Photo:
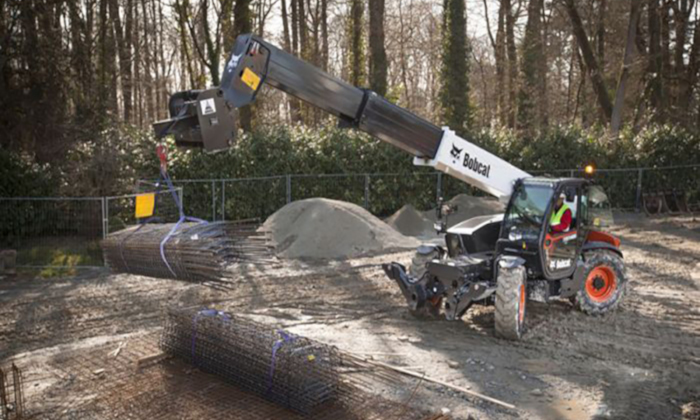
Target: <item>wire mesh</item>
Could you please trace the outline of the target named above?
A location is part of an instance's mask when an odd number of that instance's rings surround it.
[[[308,414],[324,403],[337,399],[341,385],[338,369],[341,364],[340,355],[332,348],[286,332],[261,325],[249,320],[213,310],[175,310],[169,312],[160,346],[166,351],[181,357],[206,372],[212,373],[248,391],[261,395],[270,400],[299,412]]]
[[[378,367],[370,368],[334,348],[300,337],[299,344],[290,347],[284,356],[281,352],[278,360],[297,357],[305,366],[294,374],[309,374],[311,377],[296,377],[291,383],[307,386],[324,377],[309,371],[308,364],[320,363],[319,358],[328,357],[322,371],[334,374],[323,383],[332,393],[323,393],[312,387],[310,393],[297,392],[305,401],[313,403],[319,398],[324,402],[305,413],[291,409],[283,402],[273,401],[266,395],[270,351],[258,355],[247,352],[263,350],[263,343],[237,354],[250,362],[261,361],[260,368],[245,367],[244,363],[219,354],[242,348],[221,327],[222,319],[211,319],[209,324],[197,322],[197,346],[203,338],[224,340],[229,346],[201,347],[199,364],[187,363],[191,349],[192,321],[181,323],[175,334],[182,337],[173,342],[181,347],[182,358],[159,352],[165,336],[174,332],[130,334],[86,348],[64,348],[56,352],[44,352],[42,361],[28,376],[27,410],[24,419],[97,420],[150,419],[305,420],[448,420],[445,416],[434,415],[435,409],[429,408],[428,399],[434,397],[417,379],[402,377]],[[256,375],[248,376],[263,384],[265,394],[253,392],[234,378],[225,378],[221,369],[232,371],[232,366]],[[230,324],[245,324],[254,338],[269,335],[273,340],[279,329],[239,317],[230,317]],[[231,363],[209,373],[201,366],[202,356]],[[281,364],[275,367],[274,379],[279,382],[293,371]],[[180,314],[196,316],[197,311],[185,310]],[[307,358],[310,353],[317,357],[312,362]],[[330,365],[330,359],[342,362]],[[274,346],[277,341],[267,341]]]
[[[184,223],[179,226],[172,224],[143,224],[110,234],[102,243],[105,260],[113,271],[165,278],[171,278],[189,281],[203,282],[210,281],[220,282],[226,280],[226,268],[232,263],[255,263],[269,260],[272,256],[267,233],[258,229],[258,224],[253,220],[247,221],[203,223]]]
[[[25,411],[24,406],[24,397],[23,393],[24,387],[22,370],[12,362],[10,373],[6,374],[4,370],[0,369],[0,420],[20,420],[24,418]]]
[[[340,351],[336,348],[250,319],[211,309],[170,309],[159,344],[163,350],[192,364],[202,371],[213,374],[229,383],[309,418],[320,419],[370,419],[397,420],[424,419],[429,416],[426,410],[408,404],[416,391],[415,383],[413,389],[394,372],[384,371]]]

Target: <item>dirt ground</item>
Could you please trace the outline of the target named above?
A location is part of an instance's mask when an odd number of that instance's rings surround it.
[[[437,412],[447,409],[454,418],[498,419],[509,418],[536,419],[698,419],[700,395],[700,221],[689,217],[654,219],[627,216],[614,230],[621,238],[630,285],[623,304],[615,313],[595,319],[572,309],[569,301],[550,304],[529,303],[528,332],[521,342],[509,342],[493,337],[493,308],[474,307],[461,321],[419,321],[408,315],[399,289],[383,275],[380,264],[389,261],[410,262],[411,251],[325,263],[282,261],[271,267],[238,267],[230,283],[218,289],[183,282],[111,273],[103,269],[83,270],[77,276],[42,279],[29,272],[0,280],[0,368],[14,362],[24,370],[26,409],[44,418],[54,418],[57,407],[96,397],[102,388],[75,384],[78,367],[66,359],[93,361],[96,353],[111,370],[108,358],[121,344],[124,354],[147,355],[156,348],[136,348],[146,337],[157,337],[166,308],[177,306],[211,306],[283,326],[289,330],[386,363],[407,368],[514,404],[518,409],[509,410],[424,382],[420,385],[430,398],[423,402]],[[93,372],[95,384],[105,384],[111,371],[99,372],[99,363],[89,364],[81,369]],[[178,415],[162,413],[158,418],[185,418],[182,408],[175,407]],[[153,378],[173,378],[167,371]],[[123,380],[131,380],[131,374],[119,374]],[[239,418],[229,412],[228,418]]]

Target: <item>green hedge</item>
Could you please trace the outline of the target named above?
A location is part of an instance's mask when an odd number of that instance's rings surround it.
[[[372,178],[368,191],[370,211],[385,216],[407,202],[423,209],[432,206],[437,195],[436,176],[431,169],[414,167],[411,156],[392,146],[353,130],[342,130],[329,125],[318,128],[274,126],[241,135],[232,149],[211,155],[200,150],[178,150],[170,143],[171,176],[175,179],[255,178],[291,174],[395,174]],[[637,133],[626,130],[618,139],[610,140],[602,128],[584,130],[577,127],[555,127],[534,138],[520,137],[510,130],[495,129],[472,133],[472,141],[518,166],[534,173],[562,174],[557,169],[579,168],[589,162],[595,162],[599,168],[661,167],[700,163],[700,137],[697,133],[670,126],[654,126]],[[158,177],[158,162],[154,154],[155,143],[150,132],[123,125],[115,125],[95,134],[95,139],[75,147],[66,158],[52,166],[39,167],[28,157],[0,150],[0,196],[97,196],[133,193],[138,179]],[[225,196],[226,219],[268,215],[286,202],[286,180],[270,179],[265,181],[242,181],[226,184],[225,189],[209,183],[185,185],[185,202],[193,215],[209,219],[221,216],[221,197]],[[293,178],[292,199],[322,196],[365,204],[364,176],[347,178]],[[645,189],[682,188],[690,192],[693,199],[699,199],[697,170],[666,170],[646,173],[644,181]],[[636,175],[625,172],[602,174],[599,178],[622,207],[634,206]],[[447,198],[459,193],[479,193],[471,187],[448,176],[443,176],[442,191]],[[215,196],[215,214],[212,216],[212,191]]]

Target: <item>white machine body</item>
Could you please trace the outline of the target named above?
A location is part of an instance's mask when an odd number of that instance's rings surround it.
[[[506,202],[510,196],[515,181],[522,178],[531,177],[531,175],[491,153],[460,137],[447,127],[443,127],[443,134],[435,159],[428,159],[420,157],[414,157],[414,164],[420,166],[430,166],[442,172],[446,173],[497,197],[502,202]]]

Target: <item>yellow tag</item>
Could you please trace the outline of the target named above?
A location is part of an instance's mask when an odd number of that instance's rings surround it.
[[[150,193],[148,194],[143,194],[136,196],[135,217],[140,218],[149,217],[153,215],[155,202],[155,193]]]
[[[242,77],[241,75],[241,80],[247,85],[254,91],[256,91],[259,85],[260,81],[260,77],[248,68],[245,68]]]
[[[523,241],[522,246],[523,250],[527,249],[526,248],[526,243],[524,242]]]
[[[593,221],[594,226],[600,226],[600,219],[598,218],[594,218],[594,223]]]
[[[313,361],[315,360],[315,356],[313,355],[308,355],[307,357],[309,361]]]

